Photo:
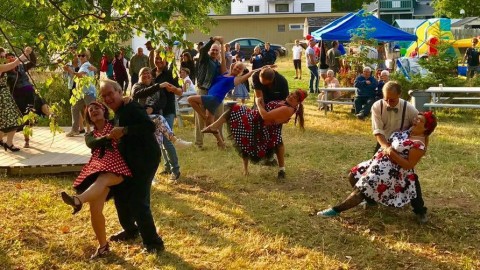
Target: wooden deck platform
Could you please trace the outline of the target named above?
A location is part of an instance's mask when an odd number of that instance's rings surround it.
[[[22,133],[16,133],[14,140],[14,145],[22,149],[17,152],[5,152],[3,148],[0,151],[0,171],[6,171],[7,175],[36,174],[48,174],[80,171],[83,165],[87,163],[91,155],[90,149],[85,145],[84,136],[66,137],[64,133],[57,133],[54,137],[48,127],[33,127],[33,135],[30,139],[30,148],[23,148],[24,140]],[[70,131],[70,127],[61,128],[66,132]]]

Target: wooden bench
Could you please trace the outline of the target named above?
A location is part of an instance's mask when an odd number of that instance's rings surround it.
[[[341,97],[329,100],[328,97],[328,92],[333,92],[337,91],[346,92],[351,92],[355,93],[357,89],[358,88],[350,87],[344,87],[340,88],[323,88],[320,89],[319,88],[320,92],[324,92],[324,94],[323,99],[316,100],[319,104],[319,106],[328,105],[338,104],[345,105],[354,105],[354,102],[352,101],[352,97],[346,97],[342,95]],[[326,115],[328,110],[325,110],[325,115]],[[332,109],[333,111],[333,107],[332,105]]]
[[[471,94],[480,94],[480,87],[431,87],[424,91],[431,94],[431,101],[423,105],[424,108],[451,108],[474,109],[480,109],[480,96],[474,96],[446,97],[440,97],[444,93],[450,93],[466,95]],[[470,103],[450,103],[449,100],[454,102],[459,100],[467,101]]]
[[[194,112],[193,108],[190,105],[187,100],[187,97],[198,94],[195,92],[185,92],[180,96],[176,96],[175,103],[176,111],[176,115],[179,127],[183,127],[183,122],[182,115],[186,114],[190,114]]]

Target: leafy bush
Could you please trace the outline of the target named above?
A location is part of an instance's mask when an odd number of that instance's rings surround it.
[[[56,120],[57,124],[61,126],[71,126],[71,106],[69,102],[70,97],[70,93],[67,86],[66,80],[61,73],[55,73],[51,72],[43,81],[37,82],[37,90],[42,98],[44,98],[51,108],[57,119]]]

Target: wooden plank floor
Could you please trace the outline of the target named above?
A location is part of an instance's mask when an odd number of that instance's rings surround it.
[[[5,152],[4,149],[0,149],[0,169],[7,170],[7,174],[30,174],[57,173],[79,171],[83,165],[87,163],[91,155],[90,149],[85,145],[84,136],[66,137],[64,132],[53,136],[48,127],[33,127],[33,135],[30,139],[30,148],[23,148],[24,140],[22,133],[16,133],[14,140],[14,145],[22,149],[17,152]],[[70,131],[70,127],[61,128],[66,132]]]

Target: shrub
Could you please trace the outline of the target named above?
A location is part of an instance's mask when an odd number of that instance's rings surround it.
[[[36,83],[37,90],[42,98],[44,98],[50,106],[57,117],[57,124],[61,126],[67,126],[71,125],[71,112],[70,114],[71,106],[69,103],[70,94],[67,85],[66,80],[61,73],[52,73],[51,73],[41,81]],[[39,124],[44,124],[42,120]]]

